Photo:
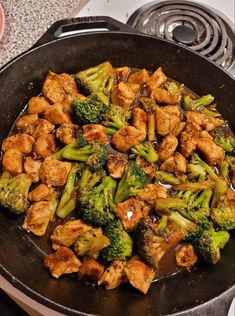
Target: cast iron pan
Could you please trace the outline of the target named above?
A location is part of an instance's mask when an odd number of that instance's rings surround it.
[[[110,18],[104,17],[87,17],[57,22],[49,29],[36,46],[9,63],[0,70],[0,103],[1,107],[0,124],[0,144],[7,135],[13,123],[29,99],[40,92],[43,80],[49,69],[58,72],[74,73],[81,69],[89,67],[108,60],[115,66],[125,65],[153,70],[161,65],[166,73],[172,78],[184,83],[199,95],[210,93],[216,97],[218,108],[224,117],[230,121],[231,128],[235,131],[234,82],[232,77],[216,66],[202,57],[178,45],[146,35],[134,33],[132,29]],[[58,280],[53,279],[42,265],[42,260],[45,254],[51,252],[50,244],[43,239],[28,234],[21,230],[20,225],[23,220],[10,217],[3,208],[0,212],[0,254],[1,272],[12,284],[31,297],[45,305],[63,313],[71,315],[136,316],[151,316],[172,314],[177,315],[225,315],[234,294],[235,274],[235,249],[234,245],[235,237],[233,232],[230,242],[224,250],[221,261],[215,266],[200,265],[192,274],[184,271],[172,276],[160,280],[153,284],[148,294],[144,296],[128,286],[109,291],[92,287],[83,282],[78,282],[75,275],[62,277]],[[69,31],[90,28],[107,28],[109,32],[104,31],[87,33],[59,38],[60,34]]]

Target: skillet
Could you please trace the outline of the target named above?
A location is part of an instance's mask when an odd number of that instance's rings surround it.
[[[107,17],[89,17],[60,21],[53,24],[34,47],[12,60],[0,70],[0,103],[1,107],[0,124],[0,144],[7,135],[12,125],[30,98],[36,95],[41,91],[42,83],[47,71],[74,73],[107,60],[114,66],[127,65],[131,67],[154,70],[160,65],[169,77],[183,83],[199,95],[210,93],[216,97],[219,112],[229,121],[231,129],[235,131],[235,100],[234,80],[231,76],[213,63],[193,52],[179,45],[150,36],[138,33],[126,25]],[[43,304],[67,315],[138,316],[175,315],[226,315],[229,305],[235,292],[235,235],[232,231],[230,243],[223,250],[221,262],[214,266],[201,265],[191,273],[183,271],[155,282],[146,297],[127,286],[110,291],[101,288],[97,289],[83,282],[78,282],[75,276],[64,276],[57,280],[53,279],[42,265],[44,255],[51,252],[50,244],[44,238],[40,239],[25,233],[21,228],[22,219],[12,217],[1,208],[0,213],[0,271],[13,285],[31,297]],[[93,28],[107,29],[110,31],[97,31],[87,32],[60,38],[60,35],[69,31],[86,30]]]

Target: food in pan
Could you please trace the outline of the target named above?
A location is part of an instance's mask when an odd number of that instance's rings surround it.
[[[0,204],[14,214],[22,215],[22,227],[28,233],[44,238],[53,222],[53,228],[48,239],[54,252],[44,258],[44,266],[49,269],[52,276],[57,278],[64,274],[77,273],[79,279],[88,279],[100,286],[113,289],[124,283],[130,283],[133,287],[146,294],[153,280],[158,276],[162,260],[170,253],[174,256],[176,266],[190,270],[202,261],[214,265],[220,260],[221,252],[229,240],[229,232],[235,228],[235,139],[227,123],[217,111],[214,97],[210,94],[199,97],[187,87],[168,78],[160,67],[152,73],[144,69],[132,69],[126,66],[115,68],[108,62],[83,70],[72,76],[68,74],[57,74],[49,71],[44,81],[41,94],[30,99],[25,113],[16,122],[14,131],[2,143],[2,172],[0,180]]]

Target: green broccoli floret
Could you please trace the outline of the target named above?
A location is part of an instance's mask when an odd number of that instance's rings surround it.
[[[235,209],[234,202],[232,203],[231,201],[231,204],[227,202],[220,202],[217,206],[217,207],[212,209],[211,213],[211,217],[216,226],[220,229],[228,231],[234,229],[235,227]]]
[[[113,85],[114,81],[114,73],[112,65],[108,62],[104,62],[94,67],[89,68],[79,72],[75,75],[79,88],[87,94],[100,91],[105,93],[105,95],[109,93]]]
[[[182,183],[180,182],[184,182],[185,179],[182,178],[174,175],[172,174],[171,174],[158,170],[155,175],[157,180],[165,184],[176,185]]]
[[[183,91],[184,87],[184,85],[176,83],[177,82],[171,81],[167,81],[164,85],[164,86],[170,94],[172,94],[181,95]]]
[[[136,196],[140,194],[141,194],[141,190],[148,182],[147,178],[143,170],[136,164],[132,162],[130,162],[126,165],[124,173],[118,185],[116,193],[114,200],[115,205],[116,204],[120,203],[126,199],[131,196]]]
[[[9,172],[5,171],[1,176],[0,181],[0,205],[6,208],[15,214],[22,214],[26,212],[29,206],[27,199],[29,189],[32,183],[32,178],[30,175],[22,173],[14,177],[11,176]]]
[[[128,125],[128,121],[130,118],[130,111],[123,108],[117,105],[113,104],[111,104],[108,110],[105,115],[104,120],[104,124],[106,127],[106,132],[107,134],[112,136],[113,135],[120,129],[125,127]]]
[[[217,232],[212,229],[211,230],[205,231],[203,233],[199,239],[194,241],[194,245],[196,249],[201,256],[204,261],[211,264],[216,264],[220,259],[220,249],[223,249],[226,244],[229,240],[230,236],[228,232],[224,231],[217,231]]]
[[[158,159],[158,155],[155,149],[153,144],[151,142],[147,141],[146,142],[139,144],[138,144],[131,148],[131,152],[135,155],[130,155],[131,159],[134,156],[138,155],[141,156],[147,161],[151,163],[153,163],[157,161]]]
[[[203,172],[201,168],[203,168],[205,171],[209,176],[212,180],[217,181],[219,177],[216,173],[214,169],[205,162],[195,153],[192,153],[190,159],[190,164],[192,164],[196,166],[201,169],[201,172]]]
[[[216,135],[214,138],[215,143],[221,147],[227,152],[234,156],[235,156],[235,138],[232,136],[226,136],[228,137]]]
[[[213,194],[211,205],[211,207],[212,209],[216,207],[217,207],[218,204],[224,199],[225,195],[226,192],[228,188],[227,183],[224,179],[220,178],[218,178],[215,185],[214,189]]]
[[[211,94],[205,95],[197,99],[192,99],[192,96],[188,94],[189,95],[185,95],[183,99],[184,105],[187,111],[188,110],[196,111],[198,110],[202,110],[206,107],[210,105],[214,100],[214,98]]]
[[[110,222],[106,228],[105,227],[104,233],[108,238],[110,241],[110,245],[102,250],[101,252],[101,256],[104,261],[111,261],[115,259],[125,260],[126,258],[131,256],[132,252],[133,242],[131,238],[128,234],[124,229],[121,222],[118,220],[116,221]]]
[[[73,105],[73,110],[75,119],[77,120],[79,124],[99,124],[103,122],[104,117],[109,105],[109,100],[107,96],[105,96],[103,92],[97,92],[84,99],[82,99],[78,98],[74,100]]]
[[[152,99],[145,97],[140,97],[139,100],[142,105],[144,109],[147,113],[152,112],[153,109],[157,107],[157,106],[156,102]]]
[[[187,168],[187,175],[189,180],[198,181],[202,181],[206,180],[207,176],[207,174],[203,166],[199,165],[200,164],[188,163]]]
[[[101,228],[92,228],[92,229],[88,231],[80,236],[78,238],[74,244],[73,249],[77,256],[82,256],[86,255],[96,259],[98,256],[100,251],[104,248],[108,246],[109,246],[110,242],[108,238],[104,235]]]
[[[143,108],[147,114],[148,118],[147,131],[147,137],[149,141],[156,141],[157,138],[156,133],[156,127],[155,112],[157,105],[154,100],[151,99],[146,97],[140,97],[139,100],[143,107]]]

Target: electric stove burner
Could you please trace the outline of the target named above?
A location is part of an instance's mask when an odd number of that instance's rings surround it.
[[[228,70],[234,63],[234,41],[235,43],[233,28],[224,19],[207,7],[187,1],[169,1],[159,2],[154,1],[143,6],[136,10],[130,17],[127,22],[127,24],[142,32],[169,40],[177,42],[183,45],[187,45],[191,49],[199,53]]]

